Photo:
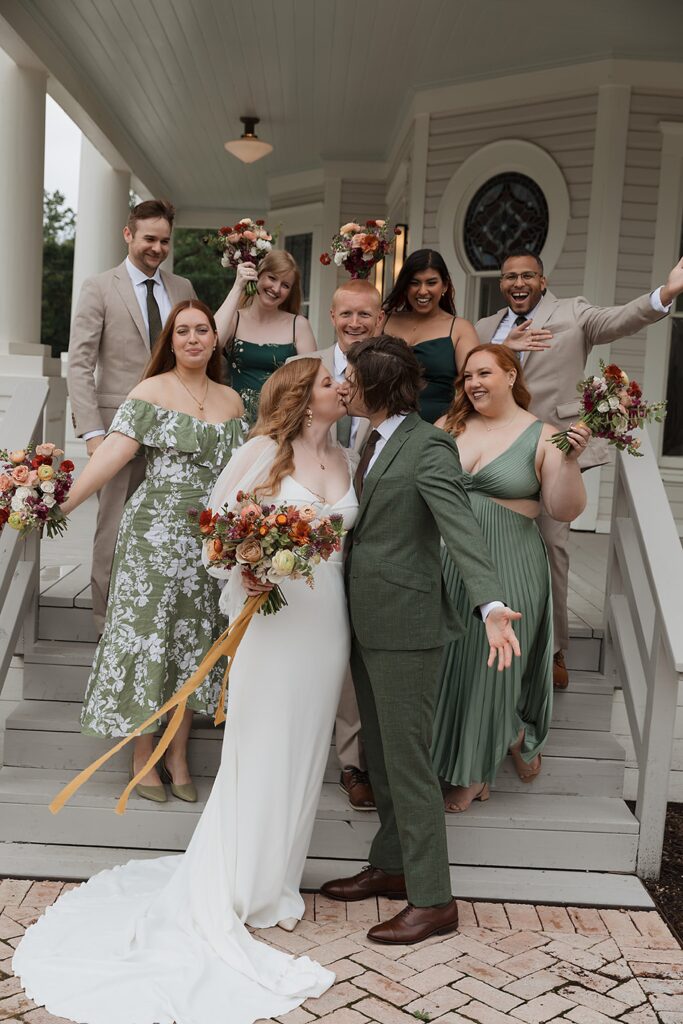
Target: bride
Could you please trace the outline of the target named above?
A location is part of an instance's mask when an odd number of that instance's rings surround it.
[[[185,855],[137,861],[101,873],[65,895],[27,932],[15,954],[13,966],[30,998],[53,1014],[89,1024],[204,1024],[211,1020],[245,1024],[286,1013],[310,997],[319,996],[334,982],[334,974],[305,956],[296,959],[253,938],[245,926],[261,928],[278,924],[290,930],[304,914],[299,887],[312,831],[338,701],[349,658],[349,637],[341,552],[317,566],[313,591],[301,581],[282,582],[288,605],[274,616],[252,618],[232,665],[221,765],[210,796]],[[336,384],[318,358],[302,357],[279,368],[262,389],[259,418],[251,439],[235,452],[216,484],[209,503],[214,510],[234,503],[237,490],[256,491],[259,497],[340,513],[348,530],[358,513],[348,452],[329,443],[329,429],[345,412]],[[237,609],[255,585],[232,570],[221,602]]]

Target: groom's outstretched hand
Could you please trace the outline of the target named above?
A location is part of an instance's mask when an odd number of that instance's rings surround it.
[[[492,668],[497,658],[499,672],[511,665],[513,654],[519,658],[521,652],[518,640],[511,623],[522,618],[522,614],[504,606],[492,609],[486,617],[485,627],[490,647],[487,665]]]

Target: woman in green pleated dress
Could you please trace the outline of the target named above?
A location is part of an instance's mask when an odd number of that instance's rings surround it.
[[[541,771],[541,752],[546,741],[552,715],[552,614],[549,568],[544,544],[535,522],[542,492],[545,506],[556,520],[571,521],[584,509],[586,497],[577,460],[591,436],[587,428],[577,425],[568,435],[573,449],[567,457],[548,440],[556,428],[537,420],[528,410],[530,398],[517,357],[503,345],[476,346],[466,357],[450,410],[436,423],[456,438],[472,508],[483,532],[504,587],[503,601],[523,614],[516,626],[522,653],[502,675],[486,664],[488,645],[482,620],[473,617],[462,581],[447,553],[443,551],[443,574],[446,587],[468,628],[464,637],[446,648],[434,722],[432,757],[443,784],[446,811],[465,811],[473,800],[486,800],[503,758],[510,752],[521,781],[530,782]]]
[[[220,383],[222,360],[214,319],[208,307],[196,300],[185,300],[174,307],[156,344],[144,378],[120,407],[106,437],[74,485],[61,510],[67,515],[143,449],[147,467],[144,481],[127,502],[119,529],[105,622],[86,689],[81,719],[82,731],[90,736],[126,737],[166,701],[192,673],[225,626],[218,607],[219,592],[201,564],[201,546],[186,516],[189,507],[205,505],[216,478],[244,437],[243,404],[236,392]],[[214,713],[221,685],[221,671],[215,668],[201,687],[189,699],[183,721],[165,756],[164,772],[175,796],[192,803],[198,798],[187,767],[187,748],[193,712]],[[136,788],[137,795],[159,803],[167,799],[161,776],[153,768]],[[153,751],[155,726],[134,741],[133,767],[137,772]]]

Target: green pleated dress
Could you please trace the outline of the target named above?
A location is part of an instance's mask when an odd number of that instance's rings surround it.
[[[201,563],[201,544],[187,518],[187,508],[205,506],[214,482],[243,438],[243,424],[235,418],[216,425],[138,399],[128,399],[120,407],[109,430],[136,439],[144,448],[146,471],[145,479],[126,504],[118,533],[104,630],[97,648],[84,699],[80,730],[87,735],[121,737],[129,734],[165,702],[192,673],[226,625],[218,606],[219,588]],[[211,715],[215,711],[223,672],[218,666],[188,700],[188,708]]]
[[[478,617],[473,616],[461,577],[444,548],[441,556],[445,585],[469,630],[462,638],[446,648],[442,664],[440,690],[436,706],[432,746],[432,759],[439,777],[456,786],[494,781],[500,765],[522,728],[525,734],[522,756],[529,763],[544,748],[552,716],[552,608],[549,567],[545,548],[535,521],[490,499],[538,499],[539,483],[535,470],[535,456],[543,423],[535,421],[500,455],[474,474],[464,474],[464,484],[504,587],[502,598],[510,608],[522,612],[522,619],[514,624],[522,652],[503,673],[487,667],[488,645],[484,625]]]

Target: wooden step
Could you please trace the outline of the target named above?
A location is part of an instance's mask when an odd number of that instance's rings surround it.
[[[599,730],[574,730],[563,727],[551,730],[544,757],[544,770],[531,786],[525,785],[519,780],[509,759],[505,759],[494,788],[502,792],[524,792],[533,796],[549,793],[617,797],[622,796],[624,751],[609,733]],[[16,707],[8,717],[5,740],[4,762],[7,766],[80,771],[112,746],[114,741],[82,735],[79,730],[80,703],[28,699]],[[196,716],[189,751],[190,769],[196,777],[215,777],[221,756],[222,730],[215,729],[211,720]],[[325,778],[329,782],[338,782],[339,768],[335,747],[331,746]],[[131,754],[122,750],[111,759],[110,770],[125,771]]]
[[[530,801],[525,794],[497,794],[487,803],[474,805],[466,814],[446,816],[450,863],[492,866],[628,872],[635,869],[638,823],[622,800],[602,797],[539,796]],[[104,772],[87,784],[61,813],[53,817],[46,806],[58,790],[73,776],[70,772],[5,767],[0,774],[0,841],[167,850],[185,849],[211,787],[210,779],[197,779],[201,802],[193,806],[171,798],[166,805],[151,805],[133,795],[127,813],[121,818],[114,813],[115,800],[125,785],[125,774]],[[376,814],[352,811],[336,785],[323,785],[309,853],[312,858],[365,860],[378,825]]]
[[[638,877],[614,873],[482,867],[458,865],[451,867],[452,890],[462,899],[497,900],[575,906],[610,907],[636,909],[653,909],[654,903]],[[0,843],[0,876],[68,880],[83,880],[104,869],[123,864],[130,860],[149,859],[174,852],[101,847],[47,846],[34,843]],[[304,870],[302,890],[317,891],[326,879],[349,876],[366,865],[364,861],[309,859]]]

